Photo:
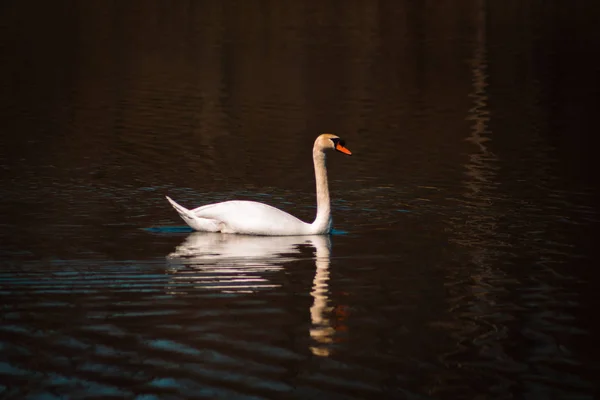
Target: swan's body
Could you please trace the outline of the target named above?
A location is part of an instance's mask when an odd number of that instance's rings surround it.
[[[309,235],[328,234],[331,229],[331,211],[325,160],[325,151],[331,149],[350,155],[350,151],[344,147],[343,141],[337,136],[330,134],[322,134],[315,141],[313,149],[313,159],[315,171],[317,199],[317,214],[315,220],[312,224],[306,223],[291,215],[274,207],[259,202],[234,200],[202,206],[192,210],[185,209],[167,196],[167,199],[188,225],[198,231],[277,236],[296,235]]]

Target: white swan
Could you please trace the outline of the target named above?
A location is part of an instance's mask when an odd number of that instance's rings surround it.
[[[332,149],[348,155],[352,154],[345,146],[344,141],[335,135],[326,133],[317,137],[313,147],[313,158],[316,180],[317,214],[313,224],[306,223],[287,213],[271,206],[259,202],[234,200],[202,206],[191,210],[184,208],[167,196],[166,198],[189,226],[198,231],[276,236],[329,234],[331,227],[331,210],[325,158],[325,151]]]

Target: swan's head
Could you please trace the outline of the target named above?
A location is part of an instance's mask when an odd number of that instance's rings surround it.
[[[328,133],[324,133],[317,137],[316,141],[315,139],[314,149],[322,151],[328,150],[332,149],[347,155],[352,155],[351,151],[345,147],[345,142],[339,137],[333,134]]]

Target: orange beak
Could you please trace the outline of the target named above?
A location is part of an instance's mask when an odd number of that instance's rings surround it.
[[[350,155],[352,154],[350,150],[349,150],[345,147],[338,143],[335,148],[336,150],[345,154]]]

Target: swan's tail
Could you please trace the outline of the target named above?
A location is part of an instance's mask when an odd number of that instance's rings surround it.
[[[170,197],[166,196],[166,198],[173,207],[179,214],[184,221],[192,228],[198,231],[217,232],[221,231],[223,227],[219,221],[213,219],[205,218],[198,217],[194,212],[185,208],[174,201]]]
[[[170,198],[171,197],[166,196],[166,198],[173,207],[179,214],[182,218],[188,225],[193,226],[190,224],[193,224],[197,218],[192,211],[191,211],[180,205]]]

